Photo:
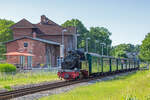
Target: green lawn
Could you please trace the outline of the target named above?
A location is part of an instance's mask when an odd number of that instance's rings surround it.
[[[54,95],[47,97],[42,98],[39,100],[150,100],[150,71],[139,71],[137,72],[126,76],[122,76],[112,80],[101,82],[94,84],[86,86],[82,86],[74,89],[68,92],[56,95]]]
[[[8,74],[2,75],[4,74],[0,74],[0,89],[5,88],[10,88],[10,86],[20,85],[29,84],[38,83],[47,81],[58,80],[57,76],[58,75],[50,72],[35,72],[33,73],[29,72],[27,73],[19,73],[14,75]]]

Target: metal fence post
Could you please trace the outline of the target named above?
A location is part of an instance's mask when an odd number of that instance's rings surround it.
[[[123,62],[121,60],[121,68],[123,71]]]
[[[117,66],[116,70],[118,71],[118,59],[116,59],[116,68]]]
[[[100,61],[98,57],[97,61],[97,65],[98,71],[99,73],[99,69],[100,65],[99,67],[99,61]]]
[[[129,70],[130,68],[130,59],[129,61]]]
[[[134,69],[136,66],[136,61],[134,59]]]
[[[89,74],[93,73],[92,72],[92,56],[89,54],[87,54],[87,57],[89,65]]]
[[[140,68],[140,64],[139,61],[140,63],[139,59],[137,62],[138,68]]]
[[[127,60],[125,60],[125,65],[127,71]]]
[[[101,71],[103,74],[103,57],[101,57]]]
[[[109,70],[111,73],[112,69],[112,65],[111,58],[109,58],[109,62],[110,70]]]

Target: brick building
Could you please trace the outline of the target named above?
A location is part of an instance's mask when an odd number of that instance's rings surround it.
[[[48,65],[55,66],[57,65],[57,58],[60,57],[61,53],[62,53],[61,48],[63,44],[64,46],[64,55],[66,55],[67,51],[72,50],[76,48],[76,28],[74,27],[68,27],[64,29],[59,25],[52,21],[47,18],[47,17],[43,15],[41,16],[41,20],[39,23],[35,24],[30,23],[28,20],[24,19],[23,19],[15,24],[11,28],[13,32],[13,40],[9,41],[5,43],[6,45],[7,53],[12,52],[25,52],[30,53],[36,56],[30,57],[32,56],[23,57],[25,56],[7,56],[7,61],[8,63],[17,64],[23,64],[27,66],[25,67],[39,67],[42,65],[43,67],[47,67]]]

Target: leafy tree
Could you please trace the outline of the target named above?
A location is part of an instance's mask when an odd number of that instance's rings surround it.
[[[0,19],[0,58],[4,57],[1,55],[6,52],[5,46],[1,43],[4,42],[5,42],[9,40],[13,39],[12,29],[11,31],[10,27],[15,23],[12,21],[4,19]]]
[[[67,28],[65,27],[73,26],[77,28],[77,34],[81,35],[79,37],[78,35],[78,39],[77,37],[78,41],[78,48],[84,48],[85,46],[85,41],[83,41],[85,38],[85,34],[89,32],[88,31],[81,21],[77,19],[70,19],[72,20],[68,20],[62,24],[62,27]]]
[[[90,37],[89,44],[89,51],[91,52],[95,52],[101,54],[102,50],[101,52],[102,48],[102,45],[99,44],[104,43],[105,44],[104,47],[104,51],[103,49],[104,53],[102,54],[107,55],[107,51],[107,47],[110,47],[108,48],[109,50],[112,42],[111,38],[110,40],[111,33],[107,28],[101,27],[91,27],[89,32],[86,36],[86,37]]]
[[[119,57],[123,58],[121,57],[125,58],[129,57],[127,55],[127,53],[132,53],[130,54],[134,53],[138,54],[138,53],[140,49],[139,48],[140,46],[139,45],[135,45],[135,46],[132,44],[119,44],[121,45],[114,46],[111,51],[111,55],[115,57]]]
[[[0,42],[4,42],[12,39],[13,37],[12,30],[9,28],[15,23],[13,21],[2,19],[0,19]]]
[[[140,52],[140,45],[135,45],[134,48],[134,52]]]
[[[84,48],[85,50],[86,44],[86,40],[89,36],[90,40],[88,40],[89,53],[90,52],[96,52],[101,54],[101,48],[100,43],[104,43],[108,46],[109,45],[111,45],[112,41],[110,40],[110,36],[111,34],[108,29],[107,29],[103,27],[91,27],[89,31],[87,29],[82,23],[80,20],[76,19],[71,19],[73,20],[68,20],[63,24],[61,25],[65,28],[71,26],[75,26],[77,29],[77,33],[81,35],[78,38],[78,48]],[[104,54],[106,55],[107,50],[106,49],[106,45],[104,49]],[[109,48],[110,50],[110,47]]]
[[[115,57],[121,57],[126,58],[127,56],[126,55],[126,51],[129,51],[129,46],[125,44],[121,44],[119,45],[118,45],[114,47],[113,48],[111,52],[111,55]]]
[[[150,33],[148,33],[145,38],[142,42],[142,44],[140,48],[140,58],[144,60],[149,62],[150,60]]]

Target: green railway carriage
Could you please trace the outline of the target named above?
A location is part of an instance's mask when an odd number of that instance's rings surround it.
[[[139,60],[137,59],[121,58],[117,58],[109,56],[102,56],[98,54],[94,53],[88,53],[86,54],[87,60],[83,62],[82,63],[82,69],[84,69],[88,70],[90,75],[92,75],[98,73],[102,74],[105,73],[112,73],[119,72],[130,71],[135,70],[139,68]]]

